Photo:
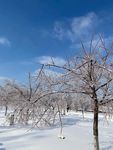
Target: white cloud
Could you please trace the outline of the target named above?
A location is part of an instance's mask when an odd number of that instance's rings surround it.
[[[0,80],[6,80],[8,78],[0,76]]]
[[[79,34],[80,31],[80,33],[84,30],[88,30],[86,29],[92,28],[92,27],[95,23],[97,17],[95,13],[90,13],[84,16],[78,17],[76,17],[72,19],[71,27],[73,32],[77,34]]]
[[[43,56],[40,57],[36,58],[35,57],[35,61],[40,63],[43,64],[50,64],[54,62],[56,65],[60,65],[61,66],[65,64],[66,62],[63,58],[59,57]]]
[[[43,71],[46,76],[56,78],[60,77],[62,74],[59,72],[48,69],[44,69]],[[37,77],[38,73],[39,75],[40,69],[39,69],[35,71],[33,75],[35,77]]]
[[[60,40],[67,39],[71,41],[73,43],[74,41],[75,43],[77,39],[81,39],[85,37],[85,38],[87,37],[88,39],[89,35],[92,35],[94,30],[95,30],[96,27],[99,23],[98,16],[94,13],[92,12],[87,14],[86,15],[72,18],[69,20],[63,22],[59,21],[55,22],[53,31],[54,35],[54,37],[58,38]]]
[[[82,38],[87,37],[88,39],[88,36],[92,34],[95,29],[97,22],[97,18],[98,18],[95,13],[90,13],[84,16],[78,17],[73,18],[71,21],[70,27],[71,26],[70,30],[68,30],[68,36],[71,40],[73,42],[78,38]]]
[[[10,42],[7,38],[3,37],[0,37],[0,43],[1,45],[5,45],[10,46],[11,43]]]
[[[6,81],[12,80],[10,78],[2,76],[0,76],[0,80],[1,82]]]

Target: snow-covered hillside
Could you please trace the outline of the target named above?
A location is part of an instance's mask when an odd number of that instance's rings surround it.
[[[31,128],[25,127],[13,126],[15,127],[4,126],[5,122],[3,121],[2,114],[1,116],[0,137],[0,150],[53,150],[93,150],[93,146],[92,127],[92,118],[94,116],[90,113],[85,114],[85,119],[83,120],[81,113],[77,113],[71,112],[63,118],[64,127],[63,130],[63,135],[67,138],[63,139],[58,138],[59,133],[60,129],[57,126],[53,128],[36,129],[28,130]],[[99,130],[100,146],[101,150],[113,150],[113,122],[111,119],[108,123],[103,115],[100,115],[99,120]]]

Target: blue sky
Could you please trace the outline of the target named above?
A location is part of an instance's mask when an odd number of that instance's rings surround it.
[[[28,72],[35,72],[39,67],[39,63],[43,63],[50,62],[52,57],[57,64],[64,64],[66,58],[75,54],[79,55],[79,51],[80,41],[81,39],[84,43],[88,43],[90,40],[92,35],[102,34],[107,42],[112,41],[113,37],[113,1],[111,0],[65,0],[0,0],[0,79],[10,78],[17,80],[21,82],[25,80]]]

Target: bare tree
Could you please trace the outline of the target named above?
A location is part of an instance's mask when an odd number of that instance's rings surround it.
[[[112,94],[111,89],[112,91],[112,78],[111,73],[107,70],[110,70],[110,65],[112,54],[112,47],[108,49],[106,47],[104,42],[102,38],[100,37],[96,44],[94,46],[93,41],[91,41],[89,50],[86,50],[83,44],[82,45],[83,52],[84,52],[82,56],[78,57],[75,57],[69,61],[68,61],[66,65],[62,66],[58,66],[53,63],[54,64],[49,64],[46,66],[57,67],[62,69],[66,72],[65,73],[62,77],[63,78],[62,81],[66,81],[62,83],[63,87],[62,90],[59,90],[60,93],[77,93],[85,95],[90,98],[91,102],[93,105],[94,118],[93,119],[93,128],[94,144],[94,148],[95,150],[99,150],[99,146],[98,129],[98,119],[99,109],[99,105],[105,105],[109,102],[112,101],[112,97],[111,99]]]

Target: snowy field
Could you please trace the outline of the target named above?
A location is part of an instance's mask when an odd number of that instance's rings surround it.
[[[21,127],[13,126],[15,127],[4,126],[5,122],[3,120],[2,115],[1,113],[0,120],[1,118],[0,133],[0,150],[93,150],[93,146],[92,127],[92,119],[93,115],[90,113],[85,114],[85,119],[83,120],[81,113],[77,113],[71,112],[63,118],[64,127],[63,130],[63,136],[67,137],[64,139],[57,138],[61,129],[57,127],[51,128],[38,129],[28,130],[31,128],[25,127]],[[101,114],[99,118],[99,127],[100,149],[103,150],[113,150],[113,122],[111,119],[107,122],[105,118],[102,114]]]

